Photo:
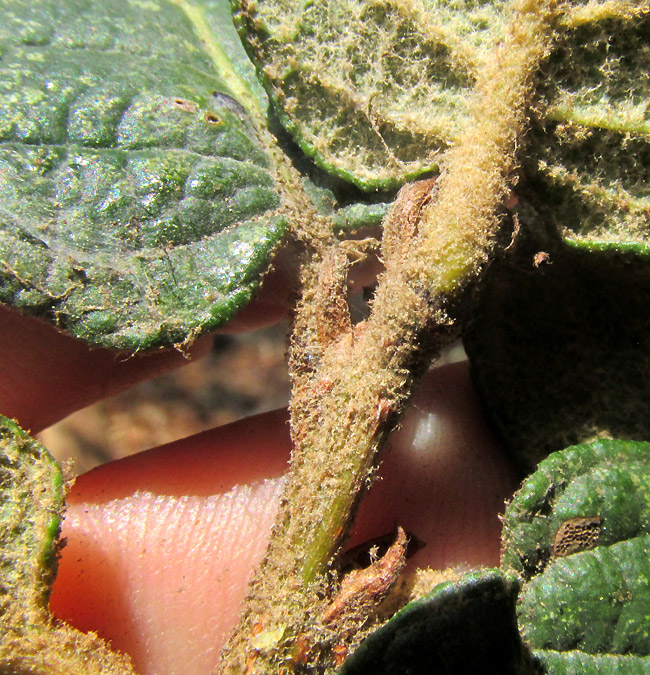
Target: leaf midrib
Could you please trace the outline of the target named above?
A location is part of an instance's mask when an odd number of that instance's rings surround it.
[[[167,0],[167,2],[181,10],[185,15],[204,49],[205,53],[213,63],[215,70],[229,87],[234,98],[240,102],[255,121],[257,125],[263,127],[265,123],[265,113],[258,100],[250,90],[248,86],[235,69],[231,60],[216,39],[205,18],[203,10],[194,3],[187,0]]]

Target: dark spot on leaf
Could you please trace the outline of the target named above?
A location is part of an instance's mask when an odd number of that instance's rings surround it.
[[[599,516],[592,516],[588,517],[577,517],[568,519],[563,522],[558,529],[554,538],[553,549],[552,548],[553,557],[564,557],[581,551],[588,550],[596,546],[602,530],[602,518]]]
[[[208,123],[213,125],[217,125],[221,123],[221,119],[215,114],[211,112],[207,112],[205,115],[205,119]]]
[[[193,102],[185,99],[179,98],[174,98],[174,104],[179,108],[185,112],[192,113],[197,110],[197,105]]]

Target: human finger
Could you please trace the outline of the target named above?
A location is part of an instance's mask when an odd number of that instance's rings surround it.
[[[95,630],[132,656],[139,672],[145,675],[180,672],[209,673],[216,664],[220,647],[234,625],[250,573],[263,553],[281,494],[282,476],[290,452],[285,412],[276,412],[246,420],[96,469],[78,480],[72,494],[63,534],[68,538],[51,602],[55,614],[85,630]],[[516,485],[514,476],[482,421],[464,363],[437,369],[427,378],[384,455],[378,478],[361,506],[350,546],[394,531],[398,523],[425,544],[409,564],[423,566],[497,564],[500,532],[498,513]]]
[[[3,364],[3,374],[0,380],[0,414],[18,420],[22,427],[36,433],[76,410],[126,389],[136,383],[180,366],[207,353],[211,344],[210,336],[197,341],[185,354],[173,349],[158,350],[144,354],[131,355],[93,347],[57,330],[52,324],[21,314],[0,304],[0,360]]]

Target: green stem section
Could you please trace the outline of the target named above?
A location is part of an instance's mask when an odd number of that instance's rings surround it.
[[[517,147],[526,123],[526,105],[531,95],[533,74],[551,46],[555,4],[546,0],[518,0],[512,4],[509,26],[501,44],[494,51],[476,85],[472,107],[472,121],[443,161],[443,173],[428,200],[414,201],[417,190],[411,185],[403,189],[385,223],[383,256],[387,271],[380,278],[370,319],[352,328],[345,303],[347,258],[341,247],[321,252],[304,273],[304,289],[295,324],[291,360],[294,387],[291,408],[294,449],[288,483],[265,558],[254,576],[239,626],[223,654],[222,674],[297,672],[316,663],[320,672],[330,669],[326,645],[358,642],[358,630],[367,617],[346,615],[344,625],[324,626],[321,618],[328,604],[327,571],[341,544],[361,493],[371,480],[377,450],[411,392],[418,373],[449,338],[454,326],[448,314],[464,288],[477,277],[492,251],[499,226],[498,209],[509,191],[509,183],[515,170]]]

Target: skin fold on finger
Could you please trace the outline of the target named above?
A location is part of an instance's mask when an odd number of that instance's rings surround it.
[[[0,305],[0,360],[3,364],[3,375],[0,381],[0,414],[17,420],[23,428],[35,433],[63,418],[72,412],[96,401],[114,395],[138,382],[174,369],[206,354],[212,345],[210,336],[198,340],[185,355],[174,349],[159,350],[134,356],[92,347],[59,331],[52,325],[40,320],[26,316]]]
[[[216,664],[220,647],[234,624],[251,571],[263,553],[278,504],[290,448],[286,412],[277,411],[246,420],[104,466],[80,477],[70,493],[70,506],[63,533],[69,542],[63,550],[51,603],[54,614],[84,630],[94,630],[131,655],[140,674],[210,673]],[[399,523],[426,545],[410,560],[410,565],[443,567],[461,564],[498,564],[500,526],[497,514],[515,487],[514,475],[485,427],[470,382],[466,363],[439,367],[428,376],[384,453],[376,482],[360,507],[349,546],[393,532]]]

